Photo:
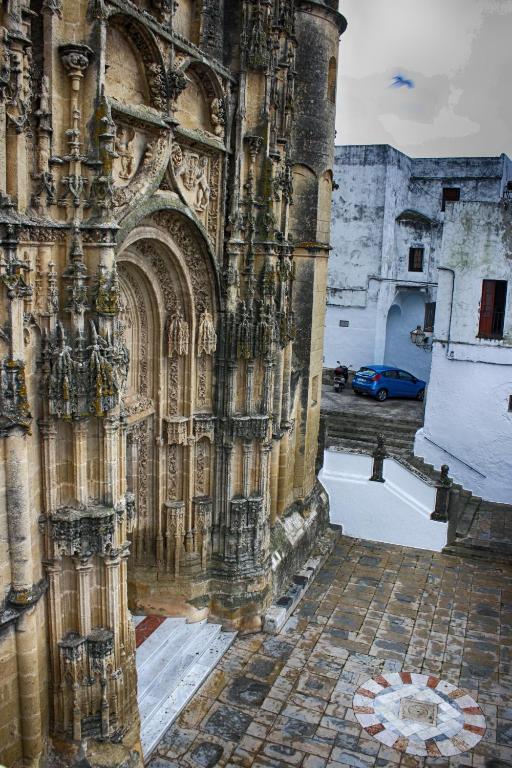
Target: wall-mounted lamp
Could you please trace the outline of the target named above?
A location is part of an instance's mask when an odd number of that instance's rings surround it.
[[[427,336],[424,330],[423,330],[419,324],[414,330],[410,332],[410,337],[412,343],[426,351],[432,349],[432,341],[431,337]]]

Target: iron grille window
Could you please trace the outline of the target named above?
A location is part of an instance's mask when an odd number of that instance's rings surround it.
[[[501,339],[503,335],[506,302],[507,286],[507,281],[499,280],[483,280],[482,287],[482,293],[480,307],[479,330],[478,336],[481,338],[494,339]]]
[[[433,332],[434,328],[436,307],[436,302],[427,302],[425,305],[424,330],[426,332]]]
[[[448,188],[443,188],[442,195],[442,205],[441,210],[445,212],[446,202],[456,202],[460,200],[460,188],[452,188],[446,187]]]
[[[409,272],[423,272],[424,251],[424,247],[412,247],[409,251]]]

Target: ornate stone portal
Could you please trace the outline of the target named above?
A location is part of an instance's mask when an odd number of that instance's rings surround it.
[[[7,766],[44,764],[53,750],[71,762],[85,743],[91,764],[140,766],[134,641],[130,609],[198,619],[208,615],[245,632],[260,628],[262,613],[292,570],[305,560],[327,520],[326,505],[315,476],[328,240],[327,229],[334,126],[333,83],[339,36],[345,25],[332,0],[155,1],[81,0],[7,0],[0,8],[0,448],[0,578],[4,593],[0,607],[0,672],[6,694],[0,702],[0,761]],[[288,539],[284,522],[292,514],[304,521],[302,538]]]

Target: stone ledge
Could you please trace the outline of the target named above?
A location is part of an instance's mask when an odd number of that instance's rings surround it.
[[[331,552],[338,537],[341,533],[341,526],[331,525],[318,542],[315,550],[320,553],[307,560],[302,569],[293,575],[292,582],[285,593],[272,604],[263,617],[263,631],[272,634],[278,634],[305,594],[317,574],[324,564]]]

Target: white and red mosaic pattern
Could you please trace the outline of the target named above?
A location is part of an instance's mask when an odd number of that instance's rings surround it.
[[[382,674],[366,681],[356,692],[353,699],[353,709],[357,719],[366,732],[387,746],[406,753],[419,756],[442,757],[454,756],[474,748],[485,733],[485,717],[475,701],[463,690],[434,676],[405,672],[395,672]]]

